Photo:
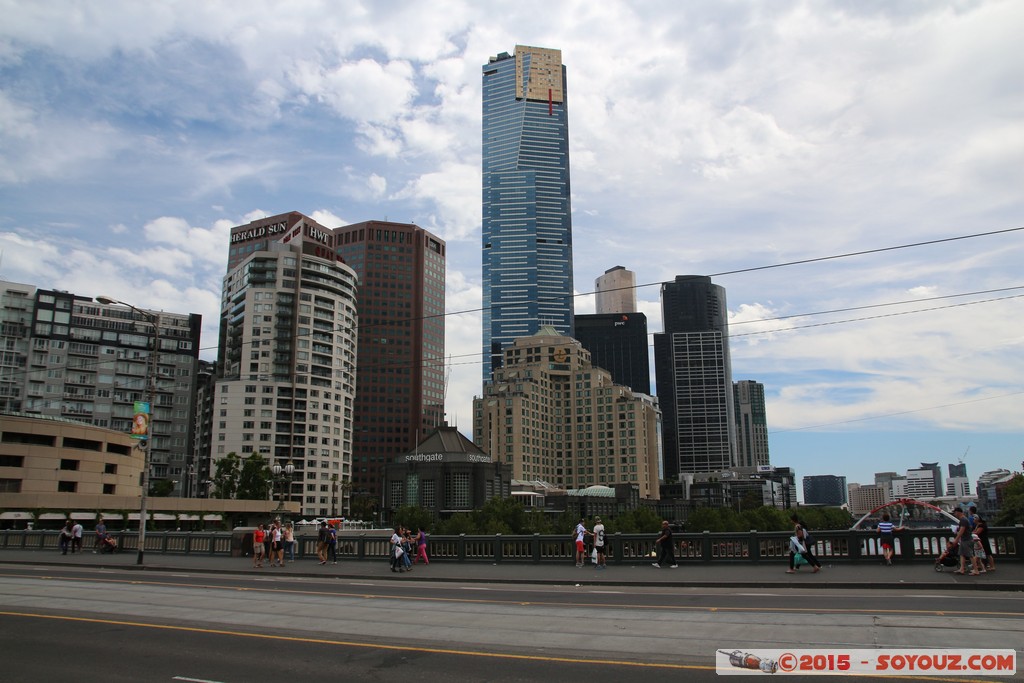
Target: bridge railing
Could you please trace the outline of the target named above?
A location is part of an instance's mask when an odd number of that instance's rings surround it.
[[[574,561],[576,544],[569,535],[498,535],[433,535],[429,537],[428,553],[432,561],[469,562],[551,563]],[[791,532],[675,533],[675,557],[681,563],[768,562],[785,560],[788,556]],[[251,554],[251,531],[237,530],[233,532],[146,531],[146,552],[156,554],[226,556]],[[879,533],[866,530],[819,530],[811,532],[815,541],[814,552],[820,561],[832,563],[879,561],[882,555]],[[906,529],[895,534],[895,555],[902,561],[933,562],[954,536],[950,529]],[[612,534],[608,536],[608,563],[624,565],[650,562],[657,554],[656,533],[644,534]],[[341,558],[367,559],[388,557],[390,533],[382,530],[339,534],[337,552]],[[46,530],[0,530],[0,549],[58,550],[60,532]],[[995,527],[989,529],[989,538],[998,560],[1024,561],[1024,525]],[[121,551],[138,551],[138,537],[135,531],[112,532]],[[302,535],[297,538],[296,557],[315,557],[316,537]],[[91,552],[94,546],[94,536],[86,533],[83,551]]]

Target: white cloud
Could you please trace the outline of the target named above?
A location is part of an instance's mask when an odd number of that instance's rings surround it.
[[[481,64],[518,43],[562,48],[569,79],[575,278],[581,292],[610,265],[626,265],[643,285],[690,273],[726,273],[797,260],[1019,226],[1024,202],[1024,133],[1019,125],[1024,54],[1017,46],[1024,5],[996,0],[902,5],[845,2],[744,4],[525,2],[499,8],[452,0],[424,3],[325,2],[173,5],[109,0],[101,9],[8,0],[0,30],[0,207],[1,275],[21,282],[143,299],[140,305],[195,306],[214,340],[229,227],[294,209],[330,225],[380,218],[418,222],[448,241],[448,310],[479,309]],[[733,364],[739,374],[767,381],[772,429],[830,423],[998,393],[1020,378],[1019,299],[910,315],[733,338]],[[809,313],[1018,285],[1023,250],[1014,234],[793,267],[715,276],[727,289],[735,334],[887,314],[915,306],[818,316]],[[1006,433],[1023,428],[1012,402],[995,400],[878,421],[879,429],[907,425]],[[458,357],[447,396],[467,429],[471,396],[479,392],[479,311],[448,319],[448,351]],[[652,333],[661,329],[657,287],[638,291]],[[786,315],[802,317],[768,322],[743,321]]]
[[[318,210],[308,214],[310,218],[322,225],[329,228],[334,228],[351,223],[331,212],[326,210]]]

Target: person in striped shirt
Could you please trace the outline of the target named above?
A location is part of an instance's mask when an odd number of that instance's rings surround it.
[[[895,527],[890,518],[889,513],[884,513],[881,522],[878,523],[877,530],[881,537],[880,543],[883,551],[884,562],[888,565],[892,565],[892,560],[894,552],[894,531],[902,530],[902,527]]]

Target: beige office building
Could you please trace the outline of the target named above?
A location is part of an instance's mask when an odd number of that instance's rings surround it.
[[[885,487],[877,485],[866,485],[850,484],[848,487],[848,499],[850,512],[855,515],[863,515],[891,501],[891,499]]]
[[[503,366],[495,371],[495,380],[485,384],[483,397],[474,398],[474,442],[495,461],[510,465],[514,480],[542,480],[560,488],[573,489],[599,484],[636,483],[641,498],[658,499],[658,434],[659,412],[655,399],[612,382],[610,372],[592,365],[590,354],[576,339],[559,334],[548,325],[532,336],[518,338],[504,353]]]

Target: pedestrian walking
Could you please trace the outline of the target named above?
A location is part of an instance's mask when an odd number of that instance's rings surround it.
[[[600,517],[595,517],[595,522],[592,533],[594,541],[594,545],[597,557],[596,560],[596,570],[602,570],[606,569],[606,536],[605,527]]]
[[[281,522],[278,519],[274,524],[271,532],[272,536],[270,564],[274,567],[275,561],[278,567],[284,567],[284,556],[283,533]]]
[[[337,530],[335,526],[331,524],[328,525],[327,550],[325,554],[330,556],[333,564],[337,564]]]
[[[958,555],[960,562],[959,569],[953,573],[963,575],[967,574],[967,564],[970,562],[973,566],[973,560],[974,554],[973,549],[972,530],[964,511],[958,507],[953,509],[953,515],[957,520],[958,526],[956,535],[953,542],[958,548]],[[971,574],[975,575],[978,573],[972,570]]]
[[[75,522],[72,527],[72,539],[71,543],[72,549],[72,554],[82,551],[83,541],[83,527],[79,522]]]
[[[390,540],[390,550],[389,554],[390,560],[390,568],[392,572],[401,572],[406,571],[402,557],[405,553],[402,547],[402,530],[401,526],[395,526],[393,535]]]
[[[327,548],[329,535],[327,522],[323,521],[320,525],[318,532],[316,553],[321,565],[325,565],[327,561]]]
[[[62,555],[66,555],[69,547],[71,546],[73,537],[72,530],[72,521],[69,519],[60,531],[59,544]]]
[[[95,536],[93,553],[95,554],[103,548],[106,540],[107,529],[103,517],[99,515],[95,528]]]
[[[265,550],[265,539],[266,533],[262,524],[258,524],[253,533],[253,568],[262,568],[262,563]]]
[[[983,552],[987,561],[986,571],[995,572],[995,567],[994,556],[993,551],[988,534],[988,526],[987,522],[977,511],[976,506],[971,506],[968,510],[975,514],[975,519],[974,532],[980,539]]]
[[[661,532],[655,542],[659,549],[658,561],[651,564],[660,568],[667,565],[671,568],[677,568],[674,552],[673,533],[668,521],[664,520],[662,524]]]
[[[585,519],[581,518],[574,529],[573,535],[575,540],[576,554],[576,567],[580,568],[584,566],[585,554],[585,537],[592,533],[586,529],[585,523]]]
[[[411,531],[403,526],[401,529],[401,537],[402,535],[401,545],[403,552],[402,559],[404,567],[408,571],[412,571],[412,559],[414,544],[411,534]]]
[[[416,541],[417,554],[413,562],[415,565],[421,558],[426,566],[430,563],[427,554],[427,539],[424,527],[419,525]]]
[[[295,546],[297,542],[294,536],[294,528],[292,522],[287,522],[284,527],[283,534],[284,544],[288,562],[294,562],[295,552]]]

